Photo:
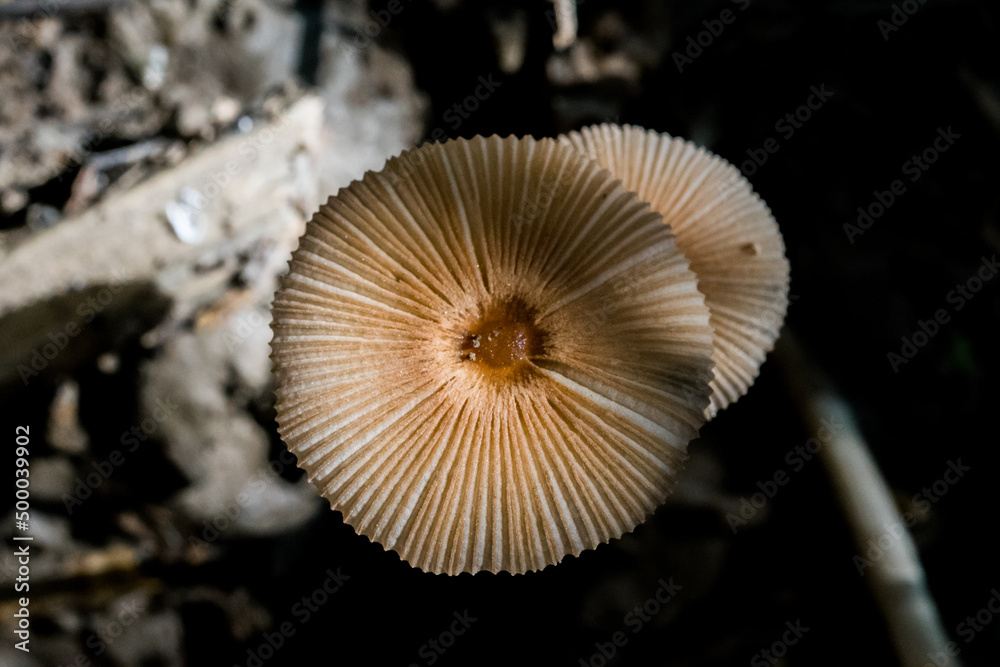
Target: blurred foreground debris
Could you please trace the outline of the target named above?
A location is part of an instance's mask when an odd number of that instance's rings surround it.
[[[0,664],[182,664],[191,615],[226,618],[219,641],[241,641],[267,627],[271,619],[252,591],[221,585],[212,573],[248,559],[243,546],[276,545],[328,507],[304,479],[273,430],[269,350],[270,299],[305,223],[325,197],[416,142],[422,132],[422,100],[406,60],[373,42],[359,46],[344,37],[343,23],[369,21],[365,6],[327,5],[319,27],[315,85],[307,91],[297,75],[304,47],[304,15],[287,4],[251,0],[167,1],[100,6],[77,23],[54,11],[0,20],[0,260],[0,397],[30,397],[42,407],[33,425],[32,568],[32,654],[0,646]],[[17,563],[0,554],[0,610],[8,609]]]
[[[576,6],[576,0],[551,0],[554,6],[551,15],[555,20],[556,30],[553,36],[553,44],[556,49],[561,51],[572,45],[577,37],[578,26]]]

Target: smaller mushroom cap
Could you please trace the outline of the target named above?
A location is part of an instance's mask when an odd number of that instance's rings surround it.
[[[350,525],[423,570],[446,573],[537,570],[632,530],[663,501],[705,416],[711,375],[709,314],[692,273],[661,218],[591,160],[551,139],[480,138],[425,145],[388,161],[385,168],[345,187],[310,220],[274,300],[272,342],[279,431],[311,481]]]
[[[674,231],[679,249],[686,255],[710,310],[713,333],[713,359],[715,363],[711,402],[705,415],[709,418],[742,396],[753,383],[767,354],[773,347],[785,317],[789,286],[789,268],[780,231],[770,211],[735,166],[687,140],[633,126],[602,124],[560,136],[560,143],[574,147],[606,168],[653,208]]]

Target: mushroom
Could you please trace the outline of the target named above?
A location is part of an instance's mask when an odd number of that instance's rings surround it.
[[[633,126],[602,124],[560,136],[559,141],[586,154],[617,177],[662,216],[676,236],[677,245],[689,260],[712,316],[714,373],[711,402],[706,414],[708,419],[746,393],[778,336],[786,312],[789,286],[789,266],[785,257],[783,240],[771,212],[736,168],[718,156],[683,139]]]
[[[425,145],[389,160],[381,172],[370,172],[329,199],[309,222],[273,302],[272,346],[279,432],[312,483],[359,533],[396,552],[409,564],[434,573],[537,570],[632,530],[664,500],[702,422],[710,393],[712,341],[708,310],[668,226],[608,172],[556,140],[493,136]]]

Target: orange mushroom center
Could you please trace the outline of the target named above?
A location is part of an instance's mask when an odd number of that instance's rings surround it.
[[[489,369],[495,372],[514,371],[529,361],[531,357],[541,353],[543,336],[536,326],[529,310],[517,301],[497,307],[489,308],[469,326],[461,345],[461,357],[479,366],[485,371]]]

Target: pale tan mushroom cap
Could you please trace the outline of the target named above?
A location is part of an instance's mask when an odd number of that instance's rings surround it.
[[[688,141],[638,127],[603,124],[560,136],[560,142],[576,148],[606,168],[653,208],[673,230],[679,247],[689,260],[711,312],[715,364],[711,403],[707,412],[708,419],[743,395],[753,383],[767,354],[773,347],[785,317],[789,286],[789,268],[780,231],[768,207],[752,190],[751,185],[733,165]]]
[[[608,173],[575,151],[550,139],[480,138],[425,145],[390,160],[381,172],[368,174],[329,200],[309,223],[274,301],[272,354],[277,382],[279,431],[310,480],[356,530],[430,572],[525,571],[538,569],[630,531],[663,501],[705,416],[711,375],[709,314],[694,277],[663,221]]]

